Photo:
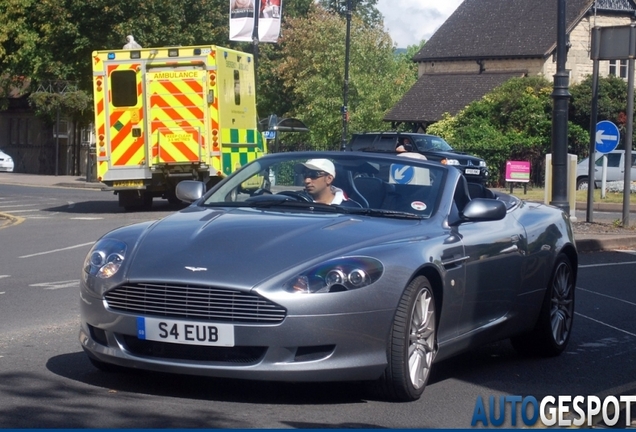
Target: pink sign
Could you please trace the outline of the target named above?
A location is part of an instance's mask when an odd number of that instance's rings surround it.
[[[530,182],[530,162],[526,161],[506,161],[505,182]]]

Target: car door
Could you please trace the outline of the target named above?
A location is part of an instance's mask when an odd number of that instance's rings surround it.
[[[521,271],[527,250],[527,241],[524,228],[513,216],[507,215],[503,220],[495,221],[467,222],[458,225],[458,233],[464,246],[465,256],[465,276],[463,304],[458,325],[459,336],[477,328],[486,326],[505,316],[513,306],[521,288],[522,280]]]

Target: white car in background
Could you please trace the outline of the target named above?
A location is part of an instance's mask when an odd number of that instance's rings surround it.
[[[625,165],[624,160],[625,150],[613,150],[607,154],[607,164],[606,181],[624,181],[624,171]],[[586,158],[577,164],[577,189],[587,189],[589,182],[588,170],[589,168],[589,158]],[[600,187],[602,179],[602,168],[603,164],[602,153],[595,152],[595,176],[594,183],[596,188]],[[636,152],[632,152],[631,175],[631,181],[636,180]]]
[[[0,172],[13,172],[14,168],[14,163],[12,157],[0,150]]]

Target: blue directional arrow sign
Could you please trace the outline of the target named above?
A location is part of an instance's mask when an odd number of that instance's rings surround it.
[[[620,136],[618,128],[614,123],[605,120],[597,123],[595,139],[595,147],[597,152],[604,153],[608,153],[614,150],[618,145]]]
[[[396,164],[392,164],[391,169],[391,175],[395,182],[399,184],[406,184],[410,183],[414,176],[415,170],[414,172],[414,167],[405,165]]]

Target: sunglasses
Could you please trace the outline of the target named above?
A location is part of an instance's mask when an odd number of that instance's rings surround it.
[[[324,176],[328,175],[326,172],[322,171],[306,171],[302,173],[303,177],[304,178],[308,178],[314,180]]]

